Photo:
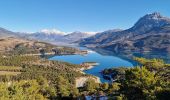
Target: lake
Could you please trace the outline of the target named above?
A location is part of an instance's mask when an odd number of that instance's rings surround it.
[[[101,82],[108,82],[107,80],[103,79],[103,78],[99,72],[107,68],[118,67],[132,67],[138,64],[132,59],[135,56],[139,57],[152,58],[161,58],[165,60],[165,61],[169,63],[170,59],[170,54],[164,53],[166,54],[154,53],[137,53],[129,54],[131,53],[124,54],[114,53],[110,51],[103,50],[99,50],[100,49],[96,50],[87,50],[90,52],[86,55],[67,55],[55,56],[48,59],[51,60],[55,60],[67,62],[75,64],[81,64],[83,62],[96,62],[100,64],[96,66],[91,69],[83,71],[88,74],[90,74],[99,77],[100,77]]]

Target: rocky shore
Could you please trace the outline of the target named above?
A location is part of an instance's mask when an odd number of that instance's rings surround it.
[[[97,83],[101,83],[100,78],[95,76],[84,76],[76,78],[75,83],[76,83],[76,87],[83,87],[83,86],[88,79],[92,79]],[[87,70],[88,70],[94,67],[96,67],[94,66],[99,64],[94,62],[93,63],[91,62],[85,62],[81,64],[82,68],[79,69],[80,72],[84,74],[86,74],[82,71]]]
[[[99,63],[93,62],[84,62],[81,64],[79,64],[83,67],[79,70],[84,71],[82,70],[87,70],[91,69],[97,65],[99,65]]]
[[[95,80],[96,83],[101,83],[100,80],[100,78],[95,76],[84,76],[76,78],[76,82],[75,80],[76,84],[76,87],[83,87],[85,83],[88,79],[92,79]]]

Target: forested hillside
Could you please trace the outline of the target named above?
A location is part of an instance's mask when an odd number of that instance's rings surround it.
[[[0,60],[0,70],[1,74],[0,77],[1,85],[4,90],[0,89],[1,91],[5,91],[2,93],[5,95],[1,95],[0,98],[3,99],[18,98],[17,100],[20,98],[23,98],[20,100],[24,100],[24,98],[29,97],[29,100],[31,100],[37,98],[48,98],[52,96],[51,94],[48,94],[48,92],[52,93],[55,97],[56,99],[56,94],[60,94],[64,96],[69,96],[71,92],[72,94],[73,92],[74,96],[78,94],[78,90],[75,88],[74,83],[75,78],[77,77],[84,76],[80,73],[75,70],[82,67],[82,66],[61,62],[55,61],[50,61],[34,56],[14,56],[2,57],[1,55]],[[20,72],[16,74],[7,74],[12,72]],[[12,88],[9,91],[8,88]],[[42,87],[45,86],[44,88],[39,88]],[[15,92],[11,94],[12,91]],[[7,84],[3,86],[3,84]],[[40,83],[36,83],[39,82],[40,80]],[[31,90],[28,89],[30,88]],[[7,93],[6,95],[4,94]],[[16,96],[18,95],[19,97]]]
[[[37,56],[5,56],[7,57],[0,56],[0,72],[4,72],[0,74],[0,90],[1,92],[0,99],[5,99],[9,100],[13,98],[21,100],[25,100],[26,97],[28,100],[37,99],[43,100],[44,99],[65,99],[63,98],[71,99],[75,99],[82,98],[82,100],[86,96],[92,96],[92,94],[94,98],[102,98],[102,96],[106,97],[111,100],[156,100],[154,99],[163,100],[168,100],[170,93],[170,65],[163,62],[163,60],[157,59],[150,59],[152,60],[141,58],[135,58],[135,60],[139,62],[139,66],[132,68],[120,68],[108,69],[104,70],[103,75],[107,75],[115,73],[113,76],[114,81],[111,83],[95,83],[95,81],[90,79],[85,83],[83,87],[79,88],[75,87],[75,77],[86,76],[75,69],[81,68],[83,66],[71,64],[63,62],[54,61],[50,61],[40,58]],[[19,72],[16,74],[7,74],[11,72]]]
[[[8,38],[4,38],[0,39],[0,53],[3,54],[5,53],[5,55],[9,54],[10,55],[25,55],[27,54],[32,55],[30,54],[34,55],[37,54],[35,55],[55,54],[68,54],[81,53],[81,51],[77,49],[71,47],[59,46],[53,45],[48,43],[36,41],[33,41],[19,38],[9,37]]]

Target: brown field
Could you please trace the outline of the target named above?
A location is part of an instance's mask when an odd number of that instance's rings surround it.
[[[21,73],[21,69],[23,69],[21,67],[7,66],[0,66],[0,75],[16,75]]]
[[[0,71],[0,75],[17,75],[22,73],[20,72],[16,72],[4,71]]]

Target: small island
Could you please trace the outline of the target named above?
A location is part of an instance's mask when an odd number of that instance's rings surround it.
[[[84,63],[80,64],[82,66],[81,70],[87,70],[93,68],[95,66],[99,65],[99,63],[95,62],[82,62]]]
[[[83,62],[82,64],[88,65],[95,66],[99,65],[99,63],[95,62]]]

